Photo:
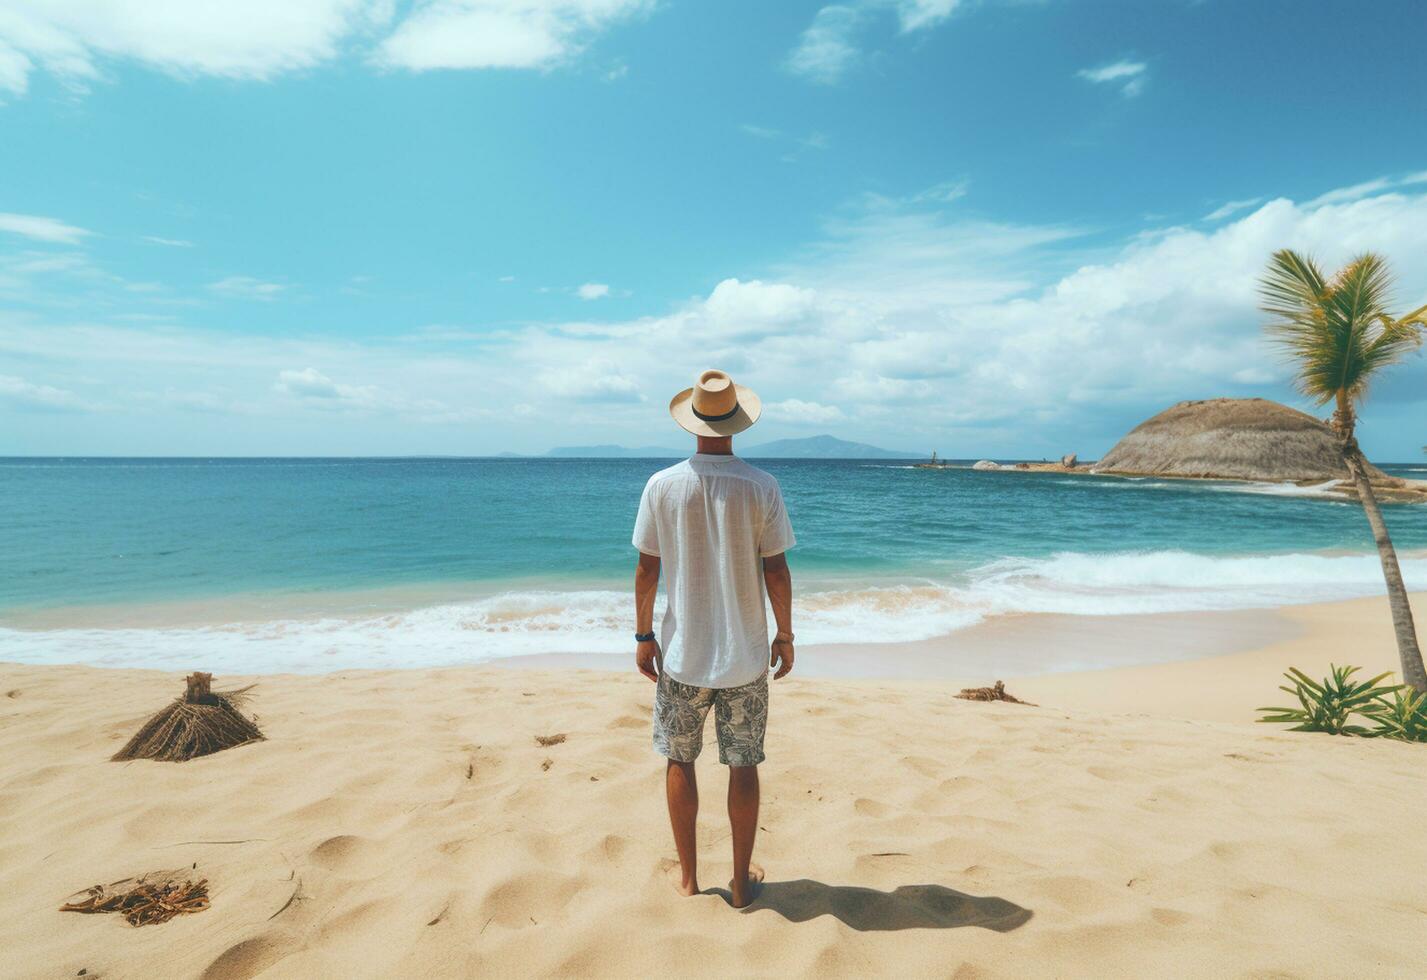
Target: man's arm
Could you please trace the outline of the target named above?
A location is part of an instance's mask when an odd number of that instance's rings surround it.
[[[653,632],[653,613],[661,567],[661,559],[657,556],[641,552],[635,574],[636,633],[645,634]],[[656,640],[636,644],[636,661],[639,671],[652,681],[657,681],[656,660],[659,650]]]
[[[785,553],[763,558],[763,571],[767,591],[779,632],[772,645],[769,666],[776,666],[775,680],[784,677],[793,669],[794,651],[792,627],[792,580]]]

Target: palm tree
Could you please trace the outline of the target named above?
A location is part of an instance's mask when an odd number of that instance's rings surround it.
[[[1400,567],[1369,478],[1366,461],[1355,439],[1356,409],[1373,377],[1420,345],[1427,322],[1427,305],[1397,319],[1385,312],[1392,283],[1385,260],[1371,252],[1358,256],[1328,280],[1310,259],[1285,248],[1274,253],[1261,280],[1262,310],[1272,318],[1265,329],[1296,364],[1295,386],[1318,404],[1336,403],[1330,425],[1341,446],[1346,469],[1353,480],[1376,543],[1386,583],[1404,681],[1417,691],[1427,691],[1427,676]]]

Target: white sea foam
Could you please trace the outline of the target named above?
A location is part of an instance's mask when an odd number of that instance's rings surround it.
[[[1174,550],[1107,554],[1063,553],[1039,559],[1009,558],[976,569],[967,592],[984,600],[992,612],[1051,612],[1096,615],[1261,607],[1331,600],[1379,593],[1383,588],[1380,565],[1375,555],[1296,554],[1253,556],[1212,556]],[[1413,556],[1401,560],[1409,588],[1427,589],[1427,558]]]
[[[1145,477],[1109,477],[1087,485],[1081,477],[1073,477],[1054,481],[1060,485],[1090,486],[1096,491],[1107,489],[1204,491],[1228,493],[1239,493],[1272,496],[1316,498],[1335,500],[1351,499],[1338,488],[1343,481],[1331,480],[1318,484],[1302,486],[1287,482],[1213,481],[1193,479],[1156,479]]]
[[[1053,481],[1058,485],[1075,486],[1097,491],[1104,489],[1122,489],[1131,490],[1154,489],[1195,489],[1188,481],[1174,481],[1152,480],[1142,477],[1118,477],[1108,476],[1096,481],[1087,481],[1082,477],[1070,477]]]
[[[1232,492],[1276,496],[1322,498],[1344,500],[1351,498],[1339,489],[1344,480],[1329,480],[1318,484],[1300,485],[1288,482],[1276,483],[1267,482],[1217,483],[1209,485],[1209,489],[1222,492]]]
[[[1102,615],[1266,607],[1382,593],[1383,586],[1377,557],[1370,554],[1297,554],[1231,557],[1168,550],[1104,554],[1063,553],[1044,558],[1008,558],[977,567],[959,582],[858,588],[802,588],[794,617],[801,643],[912,642],[950,633],[998,615],[1027,612]],[[280,620],[191,628],[0,630],[0,661],[186,669],[198,663],[222,673],[319,672],[343,669],[455,665],[537,653],[623,653],[629,650],[630,597],[620,590],[516,592],[383,615]],[[1409,588],[1427,590],[1427,554],[1409,554],[1401,562]]]

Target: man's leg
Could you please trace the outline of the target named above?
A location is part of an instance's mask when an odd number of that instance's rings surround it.
[[[758,766],[764,759],[763,745],[768,713],[768,682],[765,674],[757,680],[741,687],[718,690],[715,700],[715,716],[721,761],[729,767],[728,812],[732,831],[733,853],[733,877],[730,883],[731,901],[735,908],[745,907],[753,901],[757,885],[762,880],[763,870],[750,862],[757,829],[760,798]]]
[[[750,863],[756,834],[760,799],[758,769],[756,765],[735,766],[729,766],[728,811],[732,832],[733,860],[733,875],[730,885],[732,904],[735,908],[743,908],[751,902],[756,881],[750,875]]]
[[[698,807],[698,794],[694,762],[679,762],[669,759],[666,768],[666,795],[672,830],[681,867],[681,880],[679,891],[682,895],[691,896],[698,893],[697,873],[696,822]]]
[[[698,795],[694,763],[701,751],[704,719],[713,701],[713,690],[697,688],[678,682],[661,670],[655,697],[653,743],[655,750],[666,757],[666,796],[671,825],[681,868],[680,894],[689,896],[697,893],[696,821],[698,806]]]

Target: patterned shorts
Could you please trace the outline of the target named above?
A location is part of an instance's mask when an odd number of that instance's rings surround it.
[[[665,672],[660,673],[654,707],[653,745],[656,751],[677,762],[693,762],[702,750],[704,722],[710,707],[714,708],[720,763],[732,766],[756,766],[764,760],[763,744],[768,712],[768,679],[766,673],[753,682],[739,687],[720,689],[694,687],[674,680]]]

